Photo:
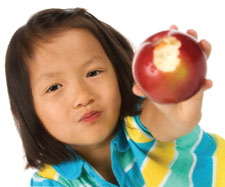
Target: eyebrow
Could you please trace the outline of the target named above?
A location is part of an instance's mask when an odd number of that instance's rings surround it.
[[[83,66],[87,66],[92,63],[96,61],[96,60],[100,60],[98,62],[104,63],[103,62],[105,61],[99,56],[94,56],[94,57],[86,61],[81,65]]]
[[[49,79],[50,78],[58,76],[62,74],[61,72],[52,72],[48,73],[41,75],[38,79],[34,80],[33,84],[35,88],[36,87],[40,87],[39,86],[41,82]]]
[[[42,75],[38,78],[39,81],[43,79],[52,78],[50,77],[55,77],[62,74],[61,72],[49,72],[51,73],[47,73]]]
[[[56,77],[63,74],[62,72],[50,72],[46,73],[40,76],[34,83],[35,86],[37,84],[44,80],[54,77]],[[97,56],[94,56],[94,57],[86,61],[82,64],[82,68],[91,64],[97,60],[100,60],[97,62],[104,63],[104,61],[101,57]]]

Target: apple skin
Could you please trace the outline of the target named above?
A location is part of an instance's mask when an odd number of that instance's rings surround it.
[[[135,82],[147,97],[153,101],[159,103],[177,103],[186,100],[191,97],[199,91],[205,81],[207,66],[206,64],[207,58],[205,54],[198,44],[195,38],[190,35],[182,33],[176,30],[171,29],[157,33],[151,36],[145,40],[135,54],[133,59],[132,70]],[[169,39],[173,38],[171,43],[176,43],[175,47],[170,47],[166,49],[167,53],[162,52],[155,52],[159,49],[169,45],[163,41]],[[160,57],[158,61],[157,53],[160,53]],[[162,60],[163,68],[159,68]],[[167,56],[171,56],[168,61]],[[173,69],[171,71],[170,65]],[[176,62],[176,65],[173,63]]]

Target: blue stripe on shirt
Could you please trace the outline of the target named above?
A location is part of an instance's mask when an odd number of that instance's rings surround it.
[[[197,156],[197,160],[195,168],[193,172],[193,174],[192,178],[194,186],[198,186],[211,187],[212,183],[213,173],[213,162],[212,158],[214,153],[216,149],[216,145],[212,137],[207,134],[204,131],[202,139],[200,143],[194,152]]]

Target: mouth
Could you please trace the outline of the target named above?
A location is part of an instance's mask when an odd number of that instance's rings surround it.
[[[96,111],[90,111],[92,112],[88,112],[83,115],[79,121],[80,122],[90,123],[95,121],[100,117],[101,113],[102,112]]]

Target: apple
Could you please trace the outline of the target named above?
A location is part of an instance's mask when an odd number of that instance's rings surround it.
[[[135,82],[147,97],[153,101],[159,103],[177,103],[188,99],[198,92],[202,85],[204,84],[206,75],[206,55],[200,47],[196,39],[190,35],[175,30],[171,29],[157,33],[147,38],[136,52],[133,59],[132,70]]]

